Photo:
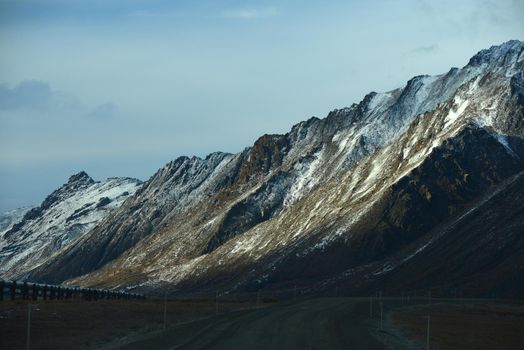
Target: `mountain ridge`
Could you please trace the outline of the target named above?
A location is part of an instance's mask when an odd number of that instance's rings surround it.
[[[174,290],[209,288],[206,279],[221,279],[226,289],[244,288],[258,280],[259,286],[270,285],[271,269],[286,271],[286,267],[277,265],[293,254],[298,243],[307,241],[304,257],[319,249],[321,258],[329,259],[320,251],[327,250],[342,236],[350,244],[359,231],[373,235],[377,233],[358,228],[380,201],[392,201],[385,194],[432,156],[446,140],[465,141],[464,130],[484,130],[491,144],[501,152],[521,156],[519,142],[508,137],[522,137],[523,42],[510,41],[477,53],[463,68],[453,68],[441,75],[413,77],[403,87],[383,93],[369,92],[359,104],[332,111],[324,119],[312,118],[294,125],[285,135],[263,135],[252,146],[237,154],[213,153],[204,158],[180,157],[169,163],[150,178],[136,194],[92,228],[89,236],[83,236],[30,274],[33,278],[54,281],[70,280],[71,284],[102,285],[117,288],[138,286],[153,290],[159,285],[171,285]],[[511,175],[495,168],[492,172],[498,182]],[[243,283],[234,277],[236,268],[245,276]],[[372,250],[364,246],[361,252],[372,260]],[[467,180],[446,187],[467,188]],[[255,259],[268,260],[275,254],[274,261],[257,264]],[[431,201],[432,195],[422,188],[420,193]],[[248,265],[266,272],[247,272]],[[343,247],[342,251],[354,255],[358,253]],[[460,167],[449,170],[457,174],[462,171]],[[483,178],[467,173],[469,179]],[[83,249],[92,253],[89,257],[82,253]]]

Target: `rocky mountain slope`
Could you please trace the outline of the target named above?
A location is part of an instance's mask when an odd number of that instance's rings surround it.
[[[55,253],[65,248],[73,241],[84,234],[99,221],[120,205],[140,188],[141,184],[139,180],[128,178],[110,178],[103,182],[96,182],[83,171],[70,177],[68,182],[48,196],[39,207],[25,208],[6,213],[5,217],[12,222],[0,233],[0,277],[7,279],[22,278],[30,270],[40,265]]]
[[[443,75],[414,77],[401,88],[385,93],[370,93],[360,103],[329,113],[325,119],[312,118],[296,125],[286,135],[264,135],[251,147],[237,154],[214,153],[204,159],[181,157],[161,169],[121,206],[95,225],[88,234],[81,236],[30,274],[32,279],[75,284],[153,290],[166,285],[179,293],[203,291],[219,288],[229,291],[265,289],[284,290],[296,284],[318,290],[335,282],[353,286],[355,292],[364,290],[394,271],[393,262],[386,262],[434,231],[439,225],[468,213],[481,197],[523,170],[524,107],[524,42],[511,41],[477,53],[463,68],[453,68]],[[383,261],[385,267],[365,276],[353,271]],[[429,246],[415,248],[420,256]]]

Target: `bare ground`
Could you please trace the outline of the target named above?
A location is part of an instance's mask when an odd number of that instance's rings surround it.
[[[404,307],[391,312],[389,319],[391,326],[404,336],[417,343],[421,349],[426,349],[427,323],[427,316],[430,315],[430,329],[429,348],[433,350],[465,350],[469,349],[482,350],[519,350],[524,349],[524,304],[510,304],[490,301],[442,302],[437,301],[430,306],[424,305]]]
[[[31,314],[31,330],[30,335],[31,349],[48,349],[53,350],[68,349],[86,349],[99,348],[106,344],[114,342],[121,342],[130,337],[134,337],[163,329],[164,323],[164,301],[160,300],[132,301],[87,301],[37,301]],[[0,301],[0,349],[26,349],[28,310],[28,301]],[[168,328],[180,323],[212,316],[216,314],[216,306],[215,301],[167,301],[166,319]],[[250,303],[219,301],[219,314],[252,307]]]
[[[384,299],[384,320],[381,328],[379,303],[375,300],[370,311],[370,298],[341,298],[320,298],[290,302],[256,304],[244,302],[220,301],[218,316],[215,301],[167,301],[166,330],[163,322],[164,304],[163,300],[131,301],[100,301],[96,302],[70,301],[39,302],[32,313],[31,332],[31,349],[249,349],[425,349],[428,312],[430,316],[430,350],[503,349],[524,349],[524,304],[468,300],[464,303],[436,300],[430,305],[404,305],[397,299]],[[0,302],[0,349],[26,349],[27,302],[19,301]]]

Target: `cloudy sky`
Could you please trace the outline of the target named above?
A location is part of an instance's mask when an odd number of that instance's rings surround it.
[[[512,39],[524,39],[524,0],[433,1],[425,0],[387,1],[284,1],[83,0],[0,0],[0,211],[41,202],[48,193],[65,182],[72,173],[84,170],[97,180],[112,176],[129,176],[146,179],[165,163],[181,155],[203,156],[212,151],[238,152],[264,133],[284,133],[294,124],[311,116],[324,117],[330,110],[357,103],[368,91],[386,91],[402,85],[414,75],[443,73],[453,66],[463,66],[476,51]]]

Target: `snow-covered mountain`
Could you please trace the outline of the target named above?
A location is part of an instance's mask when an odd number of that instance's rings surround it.
[[[213,153],[204,159],[182,157],[171,162],[152,176],[134,196],[30,274],[32,279],[76,284],[149,289],[167,285],[179,293],[220,287],[231,291],[262,288],[284,289],[296,283],[316,290],[333,283],[345,283],[364,290],[400,267],[399,262],[427,251],[440,234],[435,231],[440,225],[472,213],[483,198],[524,169],[524,42],[511,41],[477,53],[462,69],[454,68],[439,76],[416,76],[398,89],[383,93],[369,93],[360,103],[329,113],[325,119],[312,118],[296,125],[286,135],[264,135],[252,146],[237,154]]]
[[[2,217],[8,227],[1,232],[0,239],[0,278],[22,278],[26,272],[40,265],[48,259],[55,253],[68,246],[71,241],[85,233],[114,209],[119,207],[127,198],[135,193],[140,188],[141,184],[139,180],[128,178],[110,178],[103,182],[96,182],[83,171],[70,177],[68,182],[49,195],[40,206],[31,208],[24,208],[8,212]]]

